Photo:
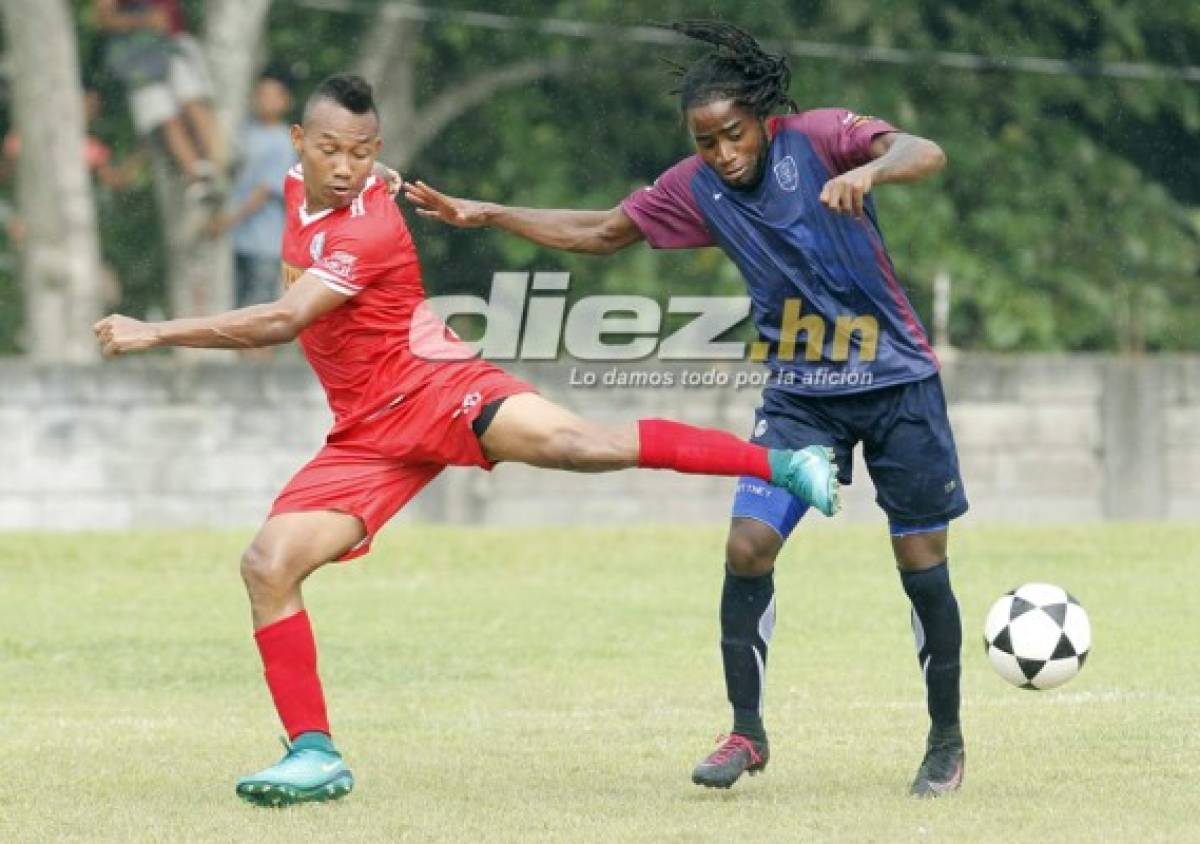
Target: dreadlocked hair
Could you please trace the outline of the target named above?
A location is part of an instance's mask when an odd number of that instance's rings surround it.
[[[669,29],[716,47],[689,66],[668,62],[681,83],[671,93],[681,95],[681,107],[683,111],[721,99],[731,99],[751,109],[760,117],[768,116],[777,106],[785,106],[791,111],[799,111],[789,94],[791,72],[785,57],[767,53],[751,35],[737,27],[721,21],[696,19],[671,23]]]

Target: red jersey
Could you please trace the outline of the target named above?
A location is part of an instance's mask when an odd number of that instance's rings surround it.
[[[287,173],[284,192],[286,219],[282,245],[285,283],[289,285],[308,271],[335,291],[351,298],[304,328],[298,339],[305,355],[326,392],[328,403],[335,417],[334,431],[342,431],[375,412],[444,379],[457,367],[452,363],[429,360],[413,354],[409,346],[414,313],[425,299],[418,258],[407,226],[383,181],[371,175],[358,195],[348,207],[308,214],[301,166],[297,164]]]

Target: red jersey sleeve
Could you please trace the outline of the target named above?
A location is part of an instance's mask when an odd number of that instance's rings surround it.
[[[635,191],[622,202],[622,209],[633,221],[654,249],[676,249],[711,246],[716,242],[706,225],[692,190],[692,179],[703,164],[699,156],[693,156],[680,162],[660,175],[653,185]]]
[[[898,131],[893,125],[879,118],[857,114],[844,108],[822,108],[774,119],[774,131],[799,131],[807,136],[818,154],[832,171],[841,174],[871,161],[870,144],[879,135]]]

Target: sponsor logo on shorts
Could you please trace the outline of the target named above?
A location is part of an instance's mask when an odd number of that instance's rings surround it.
[[[754,436],[760,438],[768,431],[768,421],[765,419],[760,419],[756,425],[754,431]]]
[[[466,395],[463,399],[460,407],[452,414],[452,418],[457,418],[462,415],[469,413],[472,408],[479,404],[482,398],[481,393],[477,392],[473,392]]]

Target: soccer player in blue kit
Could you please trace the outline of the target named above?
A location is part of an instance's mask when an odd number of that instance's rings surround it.
[[[459,227],[491,226],[513,233],[546,247],[605,255],[644,240],[660,250],[719,246],[746,279],[761,356],[772,372],[755,419],[752,441],[780,449],[820,443],[834,448],[842,483],[851,482],[851,449],[859,443],[888,521],[893,554],[912,607],[912,622],[931,723],[911,794],[928,798],[959,788],[964,773],[964,748],[959,719],[961,623],[947,564],[948,524],[968,507],[935,356],[891,265],[870,193],[875,185],[919,181],[942,169],[946,158],[936,143],[898,130],[885,121],[834,107],[798,112],[789,95],[790,71],[785,58],[766,53],[749,34],[716,21],[685,21],[672,28],[713,48],[680,72],[681,105],[696,152],[610,210],[523,209],[447,196],[419,181],[406,187],[406,195],[422,214]],[[725,580],[720,609],[721,648],[734,728],[692,772],[696,784],[727,789],[742,775],[764,769],[770,754],[762,717],[767,652],[775,621],[773,570],[778,553],[806,510],[802,501],[755,478],[738,482],[725,554]]]

